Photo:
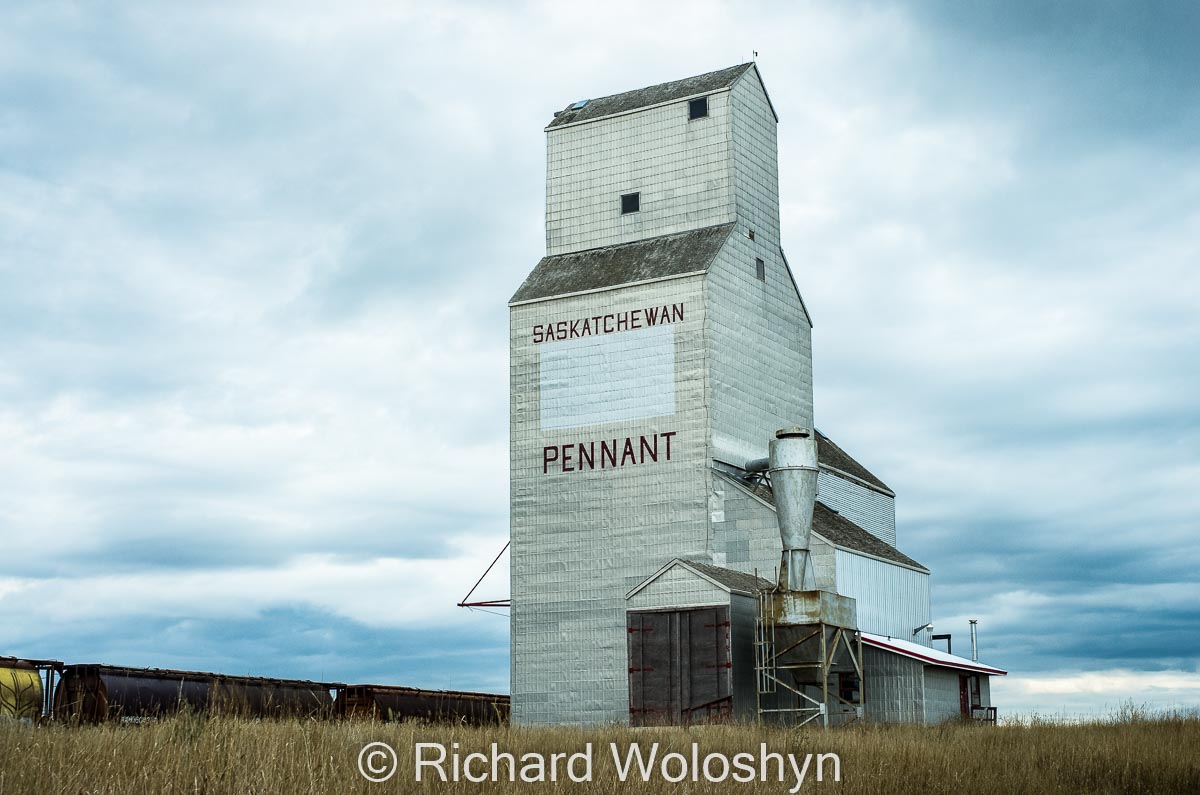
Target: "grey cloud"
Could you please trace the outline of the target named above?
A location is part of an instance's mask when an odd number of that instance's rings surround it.
[[[982,636],[995,661],[1019,672],[1196,666],[1196,615],[1177,605],[1141,603],[1154,589],[1194,582],[1198,374],[1189,364],[1200,346],[1198,248],[1196,11],[1188,5],[945,4],[773,7],[756,16],[719,6],[697,8],[682,37],[678,15],[651,8],[636,31],[610,19],[480,5],[435,9],[389,4],[340,11],[267,5],[204,9],[39,7],[16,13],[0,39],[0,245],[0,465],[14,473],[0,488],[0,530],[16,537],[1,578],[57,578],[81,572],[229,571],[286,565],[292,554],[439,559],[467,538],[503,539],[506,510],[507,297],[542,253],[543,124],[566,102],[742,61],[752,39],[780,117],[784,244],[813,315],[817,424],[897,490],[901,548],[933,569],[935,620],[987,614]],[[504,689],[504,621],[478,638],[473,616],[433,637],[405,630],[366,628],[297,605],[240,618],[118,619],[93,626],[49,626],[8,614],[0,628],[24,653],[247,672],[346,678]],[[1086,600],[1118,586],[1131,602],[1106,608]]]

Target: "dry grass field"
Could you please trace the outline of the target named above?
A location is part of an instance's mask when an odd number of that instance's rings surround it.
[[[777,763],[768,761],[768,780],[711,782],[704,779],[669,783],[657,765],[648,783],[637,772],[621,783],[609,744],[623,754],[635,743],[647,753],[657,741],[660,755],[677,751],[689,760],[695,742],[699,761],[709,754],[752,753],[757,777],[761,742],[771,751],[797,754],[834,753],[840,758],[840,783],[834,781],[831,758],[824,759],[822,782],[812,766],[798,792],[898,793],[1200,793],[1200,719],[1189,717],[1146,719],[1133,712],[1112,721],[1082,725],[1057,725],[1036,720],[996,727],[952,724],[934,728],[861,726],[829,732],[742,726],[699,727],[691,729],[540,729],[448,727],[435,725],[316,722],[275,722],[184,716],[142,724],[74,728],[0,723],[0,793],[186,793],[511,792],[784,793],[797,786],[791,770],[780,783]],[[513,754],[580,752],[591,742],[594,756],[590,783],[571,783],[560,763],[557,783],[508,782],[506,762],[499,761],[500,783],[447,782],[414,780],[415,743],[459,744],[459,753],[488,752],[492,743]],[[389,780],[372,784],[358,773],[359,749],[371,742],[384,742],[398,751],[399,767]],[[673,759],[665,773],[677,777],[682,760]],[[364,762],[380,771],[386,759],[379,755]],[[712,759],[712,776],[720,775],[720,759]],[[581,759],[573,772],[584,775]],[[476,763],[475,772],[491,770]]]

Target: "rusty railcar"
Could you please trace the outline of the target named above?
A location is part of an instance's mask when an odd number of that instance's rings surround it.
[[[395,721],[411,719],[442,723],[459,723],[475,725],[501,724],[509,722],[510,700],[508,695],[446,690],[429,690],[397,686],[365,685],[339,687],[336,704],[336,711],[339,717]]]
[[[298,680],[230,676],[203,672],[134,668],[92,664],[65,666],[54,699],[54,713],[57,720],[91,723],[159,717],[184,710],[255,717],[328,717],[333,709],[332,684]]]

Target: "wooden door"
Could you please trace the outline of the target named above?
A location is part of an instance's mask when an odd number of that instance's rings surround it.
[[[729,719],[732,715],[732,670],[729,641],[729,611],[727,606],[669,611],[632,611],[627,614],[629,665],[630,721],[633,726],[662,725],[678,725]]]

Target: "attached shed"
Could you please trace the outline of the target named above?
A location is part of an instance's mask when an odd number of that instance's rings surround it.
[[[866,697],[865,712],[868,719],[880,722],[936,724],[947,720],[965,717],[994,722],[996,713],[990,698],[990,677],[1007,675],[1007,671],[909,641],[862,632]]]
[[[674,725],[730,719],[754,720],[757,706],[754,679],[754,637],[758,589],[771,587],[771,583],[756,576],[676,557],[626,594],[629,665],[630,721],[632,725]]]

